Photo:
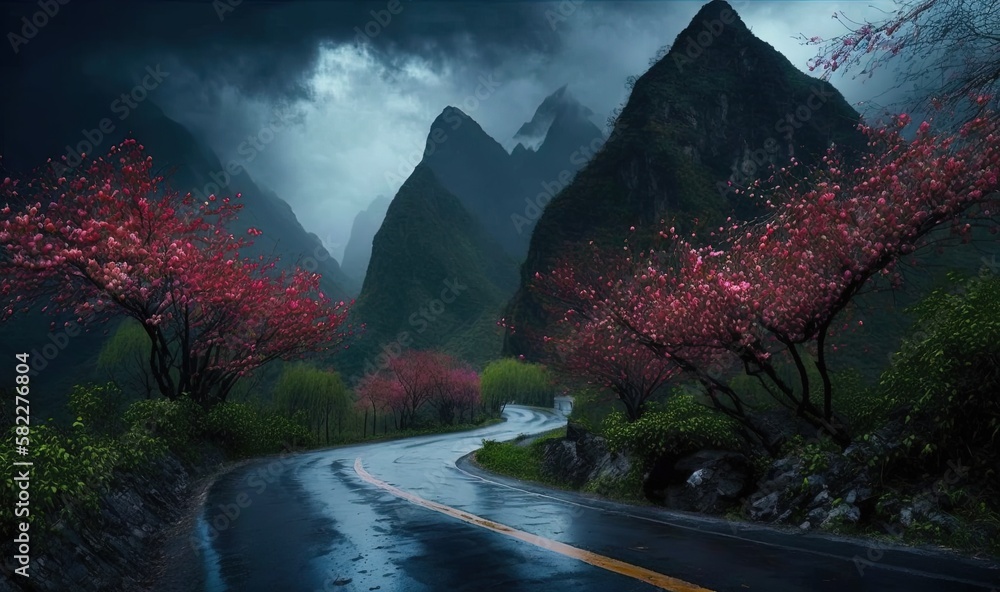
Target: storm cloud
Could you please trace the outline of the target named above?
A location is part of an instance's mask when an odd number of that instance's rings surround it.
[[[627,99],[626,78],[643,73],[658,50],[672,43],[703,2],[603,2],[580,0],[557,2],[422,2],[418,0],[386,0],[367,2],[277,2],[221,0],[214,2],[95,2],[46,0],[3,4],[4,59],[5,120],[39,117],[38,109],[59,107],[38,97],[68,97],[66,84],[87,84],[114,92],[134,87],[151,65],[159,65],[171,74],[149,99],[201,138],[224,161],[240,161],[254,178],[290,203],[306,229],[316,233],[339,259],[355,215],[379,195],[391,196],[420,157],[431,121],[449,104],[464,110],[507,149],[513,148],[513,135],[545,97],[563,85],[593,112],[598,126]],[[892,2],[765,2],[736,0],[731,3],[752,30],[805,72],[815,49],[801,45],[797,35],[828,37],[843,31],[831,14],[842,10],[857,20],[881,17]],[[833,83],[858,107],[883,100],[893,86],[888,82],[835,77]],[[5,124],[3,150],[14,150],[29,139]],[[59,6],[53,15],[36,16],[43,6]]]

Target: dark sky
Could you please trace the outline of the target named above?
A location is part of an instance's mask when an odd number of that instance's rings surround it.
[[[354,215],[380,194],[391,196],[419,158],[431,122],[448,104],[460,107],[509,150],[513,134],[546,96],[567,83],[572,94],[595,112],[594,121],[603,128],[608,114],[627,99],[625,78],[643,73],[660,47],[670,44],[703,2],[568,0],[564,2],[508,2],[391,0],[352,2],[220,0],[216,2],[97,2],[86,0],[47,0],[60,8],[53,16],[37,17],[42,9],[37,1],[0,4],[4,19],[4,92],[43,93],[67,71],[81,72],[104,88],[128,90],[152,67],[170,73],[147,97],[206,141],[224,163],[234,159],[291,204],[304,226],[321,237],[338,258],[342,253]],[[895,6],[888,0],[857,2],[736,0],[731,3],[752,30],[804,71],[815,49],[800,45],[798,35],[828,37],[842,32],[842,25],[830,17],[839,10],[857,19],[878,18]],[[889,85],[880,80],[861,81],[837,75],[832,81],[853,104],[879,97]],[[292,114],[259,150],[244,143],[280,115]],[[22,16],[44,23],[25,44],[11,38],[23,28]]]

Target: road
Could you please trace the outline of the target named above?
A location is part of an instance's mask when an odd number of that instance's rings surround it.
[[[208,591],[399,592],[444,591],[649,591],[665,589],[678,592],[727,591],[797,592],[820,591],[990,592],[992,585],[1000,590],[998,566],[950,556],[829,537],[730,523],[722,520],[614,504],[566,492],[554,492],[486,474],[456,460],[479,447],[483,438],[502,440],[552,429],[566,423],[563,416],[554,412],[508,406],[506,422],[475,431],[338,448],[257,460],[220,478],[210,490],[192,543],[202,564],[201,586]]]

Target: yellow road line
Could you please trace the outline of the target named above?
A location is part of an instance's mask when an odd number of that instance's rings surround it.
[[[634,565],[523,531],[447,506],[420,497],[391,485],[374,477],[365,470],[360,457],[354,463],[355,471],[363,480],[414,504],[458,519],[463,521],[560,554],[589,564],[604,569],[645,582],[671,592],[714,592],[697,585]]]

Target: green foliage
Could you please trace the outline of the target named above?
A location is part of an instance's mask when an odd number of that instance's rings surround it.
[[[916,330],[904,343],[880,383],[886,406],[908,408],[906,422],[916,426],[932,426],[912,429],[904,440],[905,448],[900,454],[922,458],[932,466],[940,466],[948,460],[967,459],[975,466],[995,466],[1000,454],[1000,354],[1000,278],[992,276],[965,280],[954,278],[957,287],[950,291],[938,290],[913,309],[917,316]],[[992,468],[994,484],[998,477]]]
[[[616,409],[616,396],[609,391],[602,391],[591,385],[573,391],[573,406],[569,420],[580,425],[590,432],[602,434],[603,424],[608,415]]]
[[[802,484],[803,491],[809,487],[808,476],[819,474],[827,470],[831,455],[840,453],[840,449],[831,439],[813,440],[807,442],[801,435],[794,435],[784,444],[783,456],[800,458],[802,465],[802,470],[806,476]]]
[[[644,472],[641,465],[635,464],[624,479],[614,479],[602,476],[585,484],[583,488],[584,492],[591,493],[617,500],[635,503],[647,503],[646,499],[642,493]]]
[[[866,384],[864,377],[859,371],[852,369],[832,375],[831,380],[833,384],[833,401],[834,409],[845,419],[853,434],[865,434],[877,428],[885,423],[891,410],[891,402],[886,398],[881,390]]]
[[[482,448],[476,452],[475,460],[488,470],[519,479],[556,485],[561,485],[545,477],[541,471],[544,447],[546,442],[563,437],[566,433],[562,428],[536,438],[526,446],[518,443],[522,438],[509,442],[500,442],[484,439]]]
[[[543,407],[553,407],[556,387],[548,370],[543,365],[523,362],[513,358],[505,358],[491,362],[484,370],[481,379],[481,389],[484,405],[489,412],[499,414],[507,403],[513,403]]]
[[[294,364],[286,367],[279,380],[275,390],[275,403],[278,409],[290,418],[301,414],[305,425],[311,430],[317,441],[331,444],[331,426],[335,431],[335,437],[342,437],[345,422],[353,412],[351,397],[347,388],[337,373],[320,369],[303,364]]]
[[[617,411],[610,414],[604,424],[604,434],[613,450],[630,450],[648,463],[665,454],[682,455],[706,448],[738,450],[742,446],[734,422],[717,412],[696,402],[693,394],[679,389],[663,404],[653,406],[641,418],[630,423],[623,413]]]
[[[134,430],[144,430],[155,437],[171,450],[186,460],[192,461],[197,458],[198,452],[196,445],[205,432],[205,413],[202,407],[187,397],[174,401],[163,398],[136,401],[125,411],[124,418],[132,433],[132,437],[138,437]]]
[[[113,383],[101,385],[75,385],[69,396],[68,405],[71,413],[94,433],[110,435],[119,435],[125,428],[125,421],[123,415],[126,404],[126,398],[120,389]]]
[[[249,403],[226,402],[215,407],[206,415],[206,433],[233,455],[244,457],[274,453],[314,444],[315,440],[309,430],[301,421],[305,418],[300,415],[291,419],[277,412],[268,411]]]
[[[31,489],[30,522],[50,526],[62,518],[75,519],[74,508],[90,511],[97,510],[101,494],[111,480],[113,471],[121,456],[121,451],[111,439],[93,437],[87,432],[81,422],[76,421],[70,430],[62,431],[51,425],[35,425],[31,427]],[[4,479],[4,498],[11,500],[15,499],[15,471],[8,471]],[[0,523],[11,524],[15,521],[13,504],[9,503],[0,508]],[[23,459],[13,457],[10,447],[4,447],[0,452],[3,464],[10,467],[12,462]],[[9,442],[13,440],[15,430],[11,429]],[[5,528],[5,532],[14,532]]]
[[[484,439],[482,448],[476,452],[476,461],[489,470],[505,475],[520,479],[537,482],[542,480],[539,464],[532,454],[532,450],[528,447],[509,442],[500,442]]]
[[[100,379],[110,379],[123,392],[131,398],[149,398],[158,394],[153,377],[149,369],[150,339],[139,322],[132,319],[127,319],[120,323],[117,329],[103,346],[97,360],[96,371]]]
[[[52,424],[34,425],[30,429],[31,471],[31,503],[29,520],[50,529],[63,519],[74,522],[98,510],[101,498],[120,471],[141,471],[168,452],[167,439],[154,434],[176,439],[182,414],[173,409],[177,404],[164,400],[158,402],[163,404],[153,409],[146,405],[135,405],[127,411],[119,433],[109,430],[106,423],[98,430],[88,425],[82,415],[66,430]],[[98,416],[103,404],[102,396],[115,392],[114,385],[76,387],[71,405],[88,416]],[[15,517],[13,504],[0,507],[0,523],[6,528],[24,517]],[[9,472],[2,482],[3,496],[14,500],[14,472]],[[0,448],[0,461],[7,466],[21,457],[13,458],[11,447]],[[14,441],[16,426],[8,431],[9,441]],[[163,421],[153,421],[158,412],[163,414]]]

